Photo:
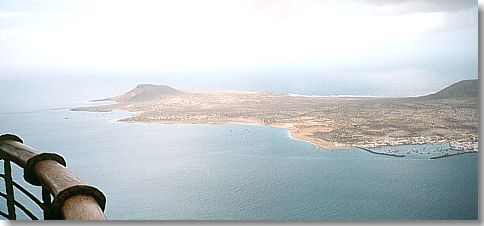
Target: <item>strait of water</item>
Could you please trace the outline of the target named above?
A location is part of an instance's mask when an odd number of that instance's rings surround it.
[[[330,152],[318,149],[309,143],[290,139],[287,130],[261,126],[235,125],[171,125],[115,122],[120,118],[129,116],[126,112],[93,113],[71,111],[66,108],[58,108],[18,112],[0,113],[0,132],[18,134],[26,144],[44,152],[56,152],[65,157],[69,168],[85,182],[99,187],[107,196],[106,214],[109,219],[122,220],[332,220],[412,220],[478,219],[478,154],[468,154],[433,160],[428,159],[430,153],[437,153],[443,146],[433,145],[394,147],[400,151],[415,153],[415,149],[422,149],[423,154],[400,158],[372,154],[356,149]],[[20,169],[15,168],[17,181],[22,179]]]

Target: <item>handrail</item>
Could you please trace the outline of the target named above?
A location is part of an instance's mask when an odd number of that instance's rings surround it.
[[[62,156],[54,153],[40,153],[31,147],[24,145],[22,140],[17,136],[9,134],[0,135],[0,158],[14,163],[24,169],[24,179],[29,183],[33,185],[42,186],[43,190],[47,191],[51,194],[42,196],[50,201],[50,197],[44,197],[52,195],[54,198],[48,215],[50,219],[81,220],[105,220],[104,210],[106,199],[103,193],[96,187],[82,183],[80,179],[67,170],[65,161]]]

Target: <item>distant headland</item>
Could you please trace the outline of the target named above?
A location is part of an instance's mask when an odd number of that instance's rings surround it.
[[[124,94],[103,100],[115,101],[115,104],[77,108],[72,110],[83,111],[101,111],[124,110],[134,112],[134,116],[120,120],[126,122],[141,122],[175,124],[225,124],[230,123],[264,125],[288,129],[292,138],[305,140],[325,149],[352,147],[372,147],[388,145],[464,142],[475,143],[478,139],[478,120],[479,100],[478,80],[464,80],[451,85],[436,93],[425,96],[406,98],[356,97],[352,96],[334,97],[311,97],[259,91],[214,91],[200,92],[182,91],[163,85],[141,84]]]

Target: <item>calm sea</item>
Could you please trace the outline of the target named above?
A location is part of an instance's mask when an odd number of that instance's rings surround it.
[[[16,133],[30,146],[42,151],[59,153],[65,157],[69,168],[85,182],[99,187],[107,196],[106,214],[109,219],[190,220],[362,220],[478,219],[478,154],[469,154],[434,160],[427,158],[445,147],[427,145],[421,146],[395,147],[400,151],[421,149],[423,153],[405,158],[375,155],[359,150],[323,151],[304,141],[290,140],[287,130],[260,126],[232,125],[173,125],[130,123],[120,123],[115,120],[130,115],[125,112],[95,113],[70,111],[66,107],[60,108],[0,113],[0,133]],[[21,179],[20,169],[15,169],[17,181]]]

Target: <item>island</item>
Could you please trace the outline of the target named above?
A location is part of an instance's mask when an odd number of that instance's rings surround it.
[[[453,84],[436,93],[427,96],[399,98],[344,96],[308,96],[260,91],[182,91],[163,85],[141,84],[124,94],[102,100],[112,100],[114,104],[76,108],[72,110],[102,112],[116,110],[124,110],[134,113],[131,117],[119,120],[125,122],[138,122],[176,124],[226,124],[230,123],[260,125],[288,129],[292,138],[307,141],[325,150],[332,150],[340,148],[357,147],[364,148],[391,145],[439,143],[477,150],[479,109],[478,80],[465,80]]]

